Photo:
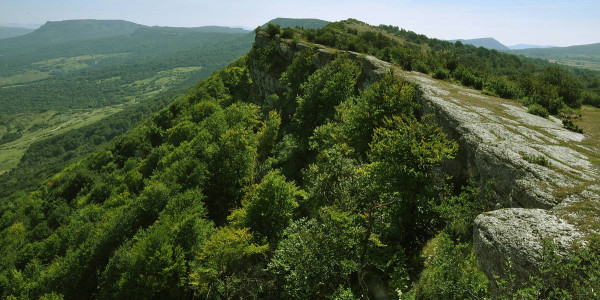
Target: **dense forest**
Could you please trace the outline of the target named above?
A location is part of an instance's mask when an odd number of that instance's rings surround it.
[[[200,67],[189,74],[179,72],[183,77],[183,81],[204,78],[228,62],[244,54],[251,47],[252,36],[246,33],[200,32],[175,28],[140,28],[130,35],[71,41],[49,45],[42,43],[26,50],[19,46],[0,50],[0,78],[0,82],[5,81],[6,88],[0,89],[0,104],[3,108],[3,113],[9,114],[54,109],[96,108],[128,101],[128,95],[147,91],[141,88],[144,84],[143,80],[156,76],[158,72],[175,70],[179,68]],[[156,90],[171,83],[168,81],[151,86],[150,90]],[[66,58],[83,58],[73,62]]]
[[[248,54],[199,83],[193,89],[106,146],[42,182],[34,192],[4,199],[0,205],[0,295],[24,299],[148,298],[213,299],[248,298],[320,299],[393,298],[411,299],[520,298],[594,298],[600,273],[599,245],[593,241],[565,262],[559,259],[549,243],[541,275],[525,283],[515,282],[508,267],[506,278],[486,278],[477,265],[472,248],[472,226],[475,216],[488,208],[494,196],[491,182],[481,186],[471,181],[455,182],[439,172],[440,163],[455,156],[458,145],[444,134],[430,116],[420,114],[418,87],[390,74],[364,88],[361,67],[342,51],[324,67],[316,68],[312,61],[316,53],[307,48],[289,64],[283,64],[269,47],[253,48]],[[389,51],[390,59],[397,63],[404,47],[382,33],[354,34],[339,30],[346,23],[333,23],[319,30],[285,29],[272,25],[264,29],[272,37],[306,38],[316,42],[346,43],[352,50],[383,55]],[[456,68],[441,70],[452,75],[459,68],[479,79],[489,59],[482,59],[482,69],[468,64],[468,58],[482,51],[498,59],[539,67],[495,52],[440,42],[456,52]],[[264,98],[257,90],[250,68],[277,77],[284,90]],[[435,66],[444,56],[432,50],[407,52],[410,69]],[[504,71],[488,66],[497,77]],[[542,80],[544,68],[532,80]],[[372,36],[373,43],[358,43]],[[517,84],[504,77],[506,84]],[[430,56],[430,64],[421,60]]]

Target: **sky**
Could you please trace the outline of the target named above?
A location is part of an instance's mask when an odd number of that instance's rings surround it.
[[[600,43],[600,0],[506,0],[502,1],[468,0],[371,0],[367,1],[347,0],[294,1],[282,0],[214,0],[210,1],[190,0],[0,0],[0,24],[17,23],[25,24],[74,19],[120,19],[147,25],[193,27],[210,25],[255,27],[277,17],[300,18],[315,18],[332,21],[354,18],[375,25],[384,24],[393,25],[438,39],[466,39],[486,37],[493,37],[505,45],[528,44],[563,46],[596,43]]]

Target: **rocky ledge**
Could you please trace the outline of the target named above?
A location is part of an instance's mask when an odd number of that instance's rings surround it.
[[[438,123],[448,135],[459,142],[459,153],[456,159],[445,164],[446,171],[457,178],[476,177],[482,182],[493,180],[497,196],[496,210],[481,214],[475,219],[474,238],[476,255],[483,270],[489,278],[503,275],[508,259],[518,280],[527,279],[533,270],[538,270],[541,263],[544,241],[551,241],[556,244],[558,253],[565,256],[576,247],[583,245],[587,236],[598,231],[600,223],[600,179],[598,165],[592,162],[598,160],[600,153],[584,135],[566,130],[558,119],[551,117],[547,119],[527,113],[522,105],[503,99],[484,95],[480,92],[433,79],[420,73],[398,71],[399,75],[419,85],[423,94],[421,99],[424,112],[435,114]]]
[[[526,279],[532,270],[537,270],[541,262],[544,241],[551,240],[557,244],[559,253],[566,255],[575,247],[584,244],[587,235],[600,231],[600,180],[598,162],[600,153],[584,135],[568,131],[562,127],[560,120],[553,117],[547,119],[527,113],[525,108],[518,103],[482,94],[481,92],[434,79],[421,73],[403,71],[399,68],[373,57],[351,52],[344,52],[361,62],[363,71],[361,84],[365,86],[392,71],[397,75],[418,85],[422,94],[421,98],[423,113],[435,115],[437,122],[449,136],[459,143],[459,153],[455,159],[445,163],[444,170],[457,179],[476,178],[481,182],[493,180],[498,197],[493,205],[497,209],[479,215],[475,222],[474,239],[477,258],[487,276],[501,275],[509,258],[518,279]],[[275,38],[275,48],[281,59],[289,63],[302,49],[313,48],[317,51],[312,63],[320,67],[333,59],[340,51],[316,45]],[[260,87],[260,93],[267,96],[282,88],[274,74],[267,74],[253,67],[250,61],[252,78]],[[272,40],[264,34],[258,33],[254,47],[263,47],[270,44]]]

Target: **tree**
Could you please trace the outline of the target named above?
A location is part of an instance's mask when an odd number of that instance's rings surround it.
[[[294,222],[284,231],[284,237],[280,242],[269,265],[269,269],[276,274],[281,281],[282,293],[290,298],[305,299],[326,298],[336,292],[340,285],[347,285],[350,280],[349,275],[356,270],[356,264],[357,254],[355,246],[358,240],[359,229],[355,225],[356,216],[346,212],[342,212],[330,207],[326,207],[321,210],[317,218],[309,220],[303,219]]]
[[[298,205],[297,199],[303,194],[293,182],[287,182],[285,178],[277,171],[270,171],[262,180],[260,184],[256,184],[250,187],[245,197],[243,207],[245,214],[243,224],[251,229],[258,239],[264,239],[273,245],[281,236],[284,230],[289,224],[292,218],[293,212]]]
[[[294,117],[298,127],[297,131],[298,135],[308,138],[316,127],[333,118],[336,106],[354,94],[356,82],[360,71],[357,65],[346,57],[342,55],[324,67],[314,72],[301,87],[302,91],[302,96],[298,98],[298,106]]]
[[[241,289],[236,289],[234,285],[247,284],[249,283],[238,283],[244,280],[244,273],[251,264],[250,260],[260,256],[268,249],[268,245],[258,245],[252,242],[253,238],[248,228],[237,229],[230,227],[223,227],[215,232],[200,250],[192,272],[190,276],[190,283],[193,289],[209,298],[215,293],[217,297],[230,298],[238,298],[247,291]]]
[[[276,24],[268,23],[267,26],[266,31],[269,36],[274,37],[280,33],[280,25]]]

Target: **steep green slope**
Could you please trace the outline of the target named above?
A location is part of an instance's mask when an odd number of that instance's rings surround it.
[[[29,33],[33,31],[33,29],[14,27],[0,27],[0,39],[2,39],[14,37],[22,35]]]

